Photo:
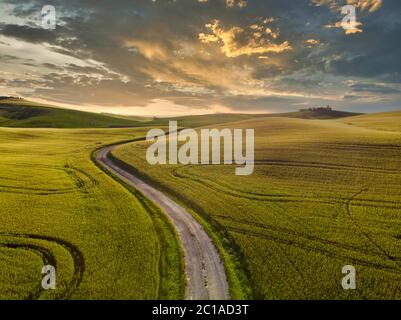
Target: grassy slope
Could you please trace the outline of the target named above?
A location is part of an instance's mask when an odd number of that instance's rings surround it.
[[[0,127],[40,128],[97,128],[120,127],[132,127],[138,125],[138,121],[117,118],[104,115],[52,107],[38,104],[24,100],[12,99],[0,100]]]
[[[300,111],[278,114],[274,114],[270,116],[274,116],[285,117],[291,118],[308,119],[317,119],[321,120],[334,119],[349,117],[360,115],[359,113],[356,113],[341,111],[334,110],[330,111],[315,111],[308,110],[304,111]]]
[[[132,120],[140,122],[148,122],[153,120],[153,117],[147,117],[131,115],[122,115],[110,113],[100,113],[103,115],[115,118],[130,120]]]
[[[255,147],[257,164],[253,175],[246,177],[234,176],[235,166],[183,166],[179,165],[151,166],[145,161],[146,143],[135,143],[119,147],[115,152],[116,156],[134,166],[137,170],[212,222],[225,232],[226,239],[243,259],[243,266],[247,272],[256,298],[291,299],[295,298],[338,299],[362,299],[401,298],[401,218],[399,214],[401,207],[401,134],[360,128],[330,120],[320,121],[293,119],[275,117],[237,122],[232,127],[239,128],[255,128],[256,136]],[[357,268],[357,291],[345,291],[341,289],[342,267],[349,263]]]
[[[152,125],[157,126],[163,126],[168,125],[169,120],[175,120],[178,122],[178,126],[183,127],[196,127],[208,125],[214,125],[223,123],[232,122],[251,119],[260,117],[262,115],[242,114],[206,114],[208,115],[185,116],[180,117],[164,118],[157,118],[152,121]]]
[[[180,298],[183,291],[181,279],[182,269],[177,239],[159,211],[138,194],[134,196],[125,188],[102,172],[90,159],[91,152],[103,144],[144,135],[145,129],[69,129],[26,129],[0,128],[0,269],[0,299],[45,298],[106,299],[133,299]],[[43,263],[57,264],[57,289],[49,292],[40,292],[41,270]]]
[[[177,120],[180,127],[196,127],[208,125],[215,125],[230,122],[240,121],[268,117],[282,117],[312,119],[332,119],[358,115],[353,113],[339,111],[325,112],[301,111],[278,114],[214,114],[165,118],[152,118],[106,114],[99,114],[65,109],[34,103],[26,100],[14,99],[0,100],[0,127],[39,128],[100,128],[123,127],[166,126],[170,120]]]
[[[328,112],[300,111],[284,113],[262,114],[214,114],[190,116],[175,117],[169,118],[157,118],[147,123],[156,126],[167,126],[169,120],[176,120],[181,127],[195,127],[216,125],[224,123],[234,122],[271,117],[285,117],[289,118],[312,119],[335,119],[353,116],[360,114],[355,113],[339,111],[332,110],[334,111]]]
[[[375,114],[370,114],[353,117],[341,119],[342,122],[352,125],[388,131],[401,131],[401,111],[396,111],[394,112],[387,112]]]
[[[177,118],[156,118],[156,119],[136,117],[123,116],[108,114],[99,114],[72,110],[43,105],[24,100],[14,99],[7,99],[5,100],[0,100],[0,127],[37,128],[96,128],[129,127],[160,126],[168,125],[169,120],[178,120],[179,126],[190,127],[195,127],[207,124],[216,124],[255,118],[259,115],[231,114],[223,114],[179,117]]]

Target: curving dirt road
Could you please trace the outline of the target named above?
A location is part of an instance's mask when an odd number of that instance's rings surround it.
[[[186,291],[186,298],[193,300],[222,300],[229,299],[228,286],[224,267],[216,248],[203,228],[190,213],[189,213],[181,206],[161,192],[143,181],[131,173],[118,166],[109,156],[110,152],[117,146],[108,146],[97,153],[96,158],[98,162],[102,164],[115,174],[135,188],[156,204],[168,215],[175,227],[181,242],[185,256],[187,282]]]

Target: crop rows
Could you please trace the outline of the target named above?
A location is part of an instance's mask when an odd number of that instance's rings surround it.
[[[401,177],[401,133],[370,130],[349,126],[333,121],[315,121],[278,118],[234,123],[233,128],[254,128],[256,133],[255,146],[255,173],[247,178],[233,175],[233,166],[215,165],[183,165],[149,166],[145,160],[146,143],[141,142],[121,147],[114,152],[115,156],[130,164],[160,187],[211,221],[217,230],[222,230],[242,261],[242,268],[248,276],[255,297],[265,299],[303,298],[362,299],[401,298],[401,190],[399,182]],[[349,264],[356,266],[358,279],[357,290],[345,292],[341,287],[342,267]]]

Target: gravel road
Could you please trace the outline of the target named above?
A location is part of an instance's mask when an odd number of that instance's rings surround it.
[[[96,157],[97,161],[129,184],[134,187],[163,210],[171,220],[179,236],[185,256],[187,284],[186,289],[186,298],[192,300],[222,300],[229,299],[228,286],[224,267],[217,250],[202,226],[197,221],[188,211],[164,194],[121,167],[109,157],[110,152],[117,146],[109,146],[102,149],[98,152]]]

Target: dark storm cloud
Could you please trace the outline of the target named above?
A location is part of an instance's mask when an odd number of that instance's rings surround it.
[[[6,0],[10,15],[1,20],[0,31],[2,48],[14,46],[5,40],[11,38],[37,45],[59,56],[37,54],[29,62],[8,50],[6,55],[15,56],[16,69],[23,68],[23,63],[29,63],[29,73],[36,66],[39,79],[25,79],[25,85],[32,90],[24,93],[21,81],[19,89],[23,94],[77,104],[143,106],[157,99],[193,108],[208,108],[214,105],[222,105],[238,111],[295,110],[299,105],[331,102],[341,107],[341,103],[348,108],[361,108],[361,104],[352,103],[367,94],[370,99],[375,94],[392,99],[396,105],[400,100],[399,82],[401,45],[398,39],[401,27],[397,12],[401,12],[401,2],[394,0],[384,0],[381,8],[372,13],[363,13],[360,17],[363,32],[349,35],[339,28],[324,28],[341,20],[341,15],[326,6],[316,6],[316,0],[286,0],[276,1],[258,0],[248,1],[246,7],[238,6],[228,7],[225,0],[210,0],[201,4],[198,0],[136,0],[97,1],[89,0],[52,1],[36,0],[23,4],[15,0]],[[56,7],[58,18],[56,31],[42,30],[37,22],[42,5],[52,4]],[[375,79],[390,85],[372,85]],[[10,63],[10,58],[3,58],[0,63]],[[353,85],[344,85],[346,80],[354,80]],[[59,62],[68,57],[75,60]],[[9,79],[9,87],[16,83]],[[16,22],[25,18],[25,23]]]
[[[6,25],[2,24],[4,25],[0,25],[0,33],[5,36],[13,37],[34,43],[49,42],[55,42],[56,38],[56,34],[54,32],[40,28],[33,28],[29,26],[23,26],[10,24]]]

